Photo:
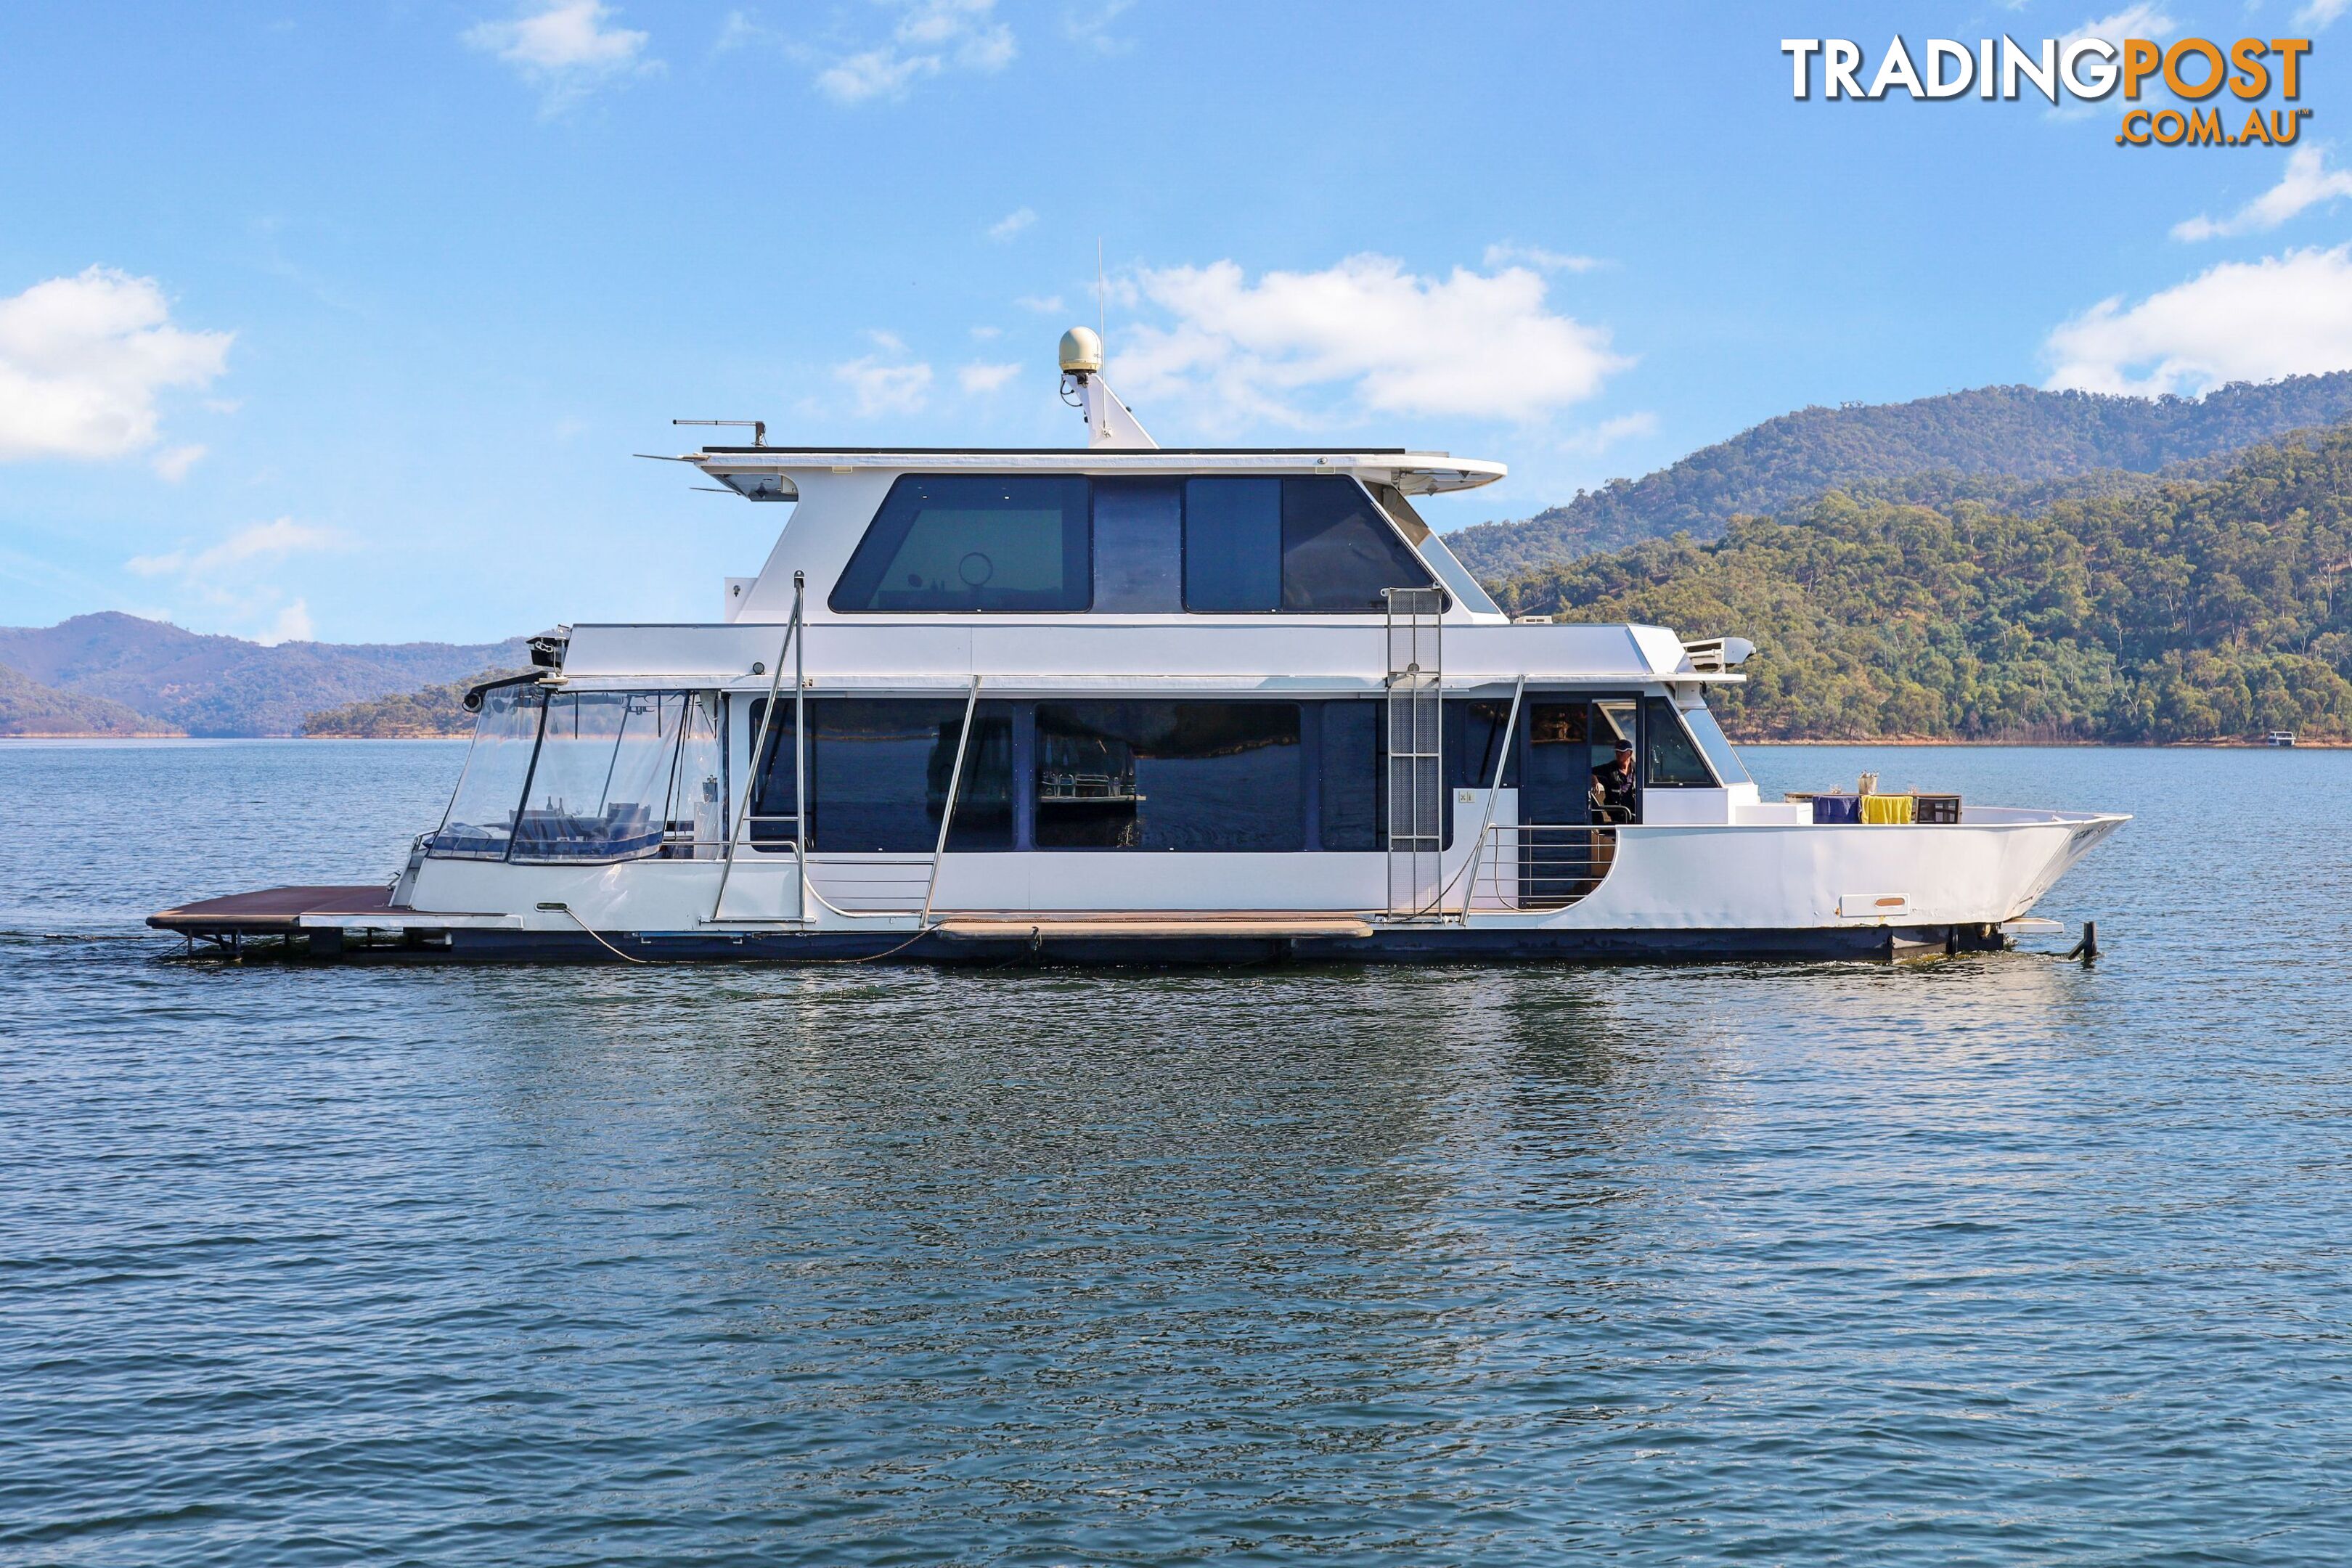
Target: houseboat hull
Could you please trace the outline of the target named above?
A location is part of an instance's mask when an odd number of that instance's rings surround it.
[[[1253,857],[1180,858],[1121,874],[1128,889],[1160,895],[1147,909],[1087,901],[1085,868],[1131,858],[1038,855],[943,857],[928,910],[845,915],[824,900],[888,862],[878,857],[813,858],[805,886],[791,855],[764,862],[651,861],[580,868],[428,861],[406,908],[392,905],[387,889],[289,889],[192,904],[151,917],[150,925],[238,952],[274,942],[292,955],[370,962],[546,963],[891,962],[950,964],[1560,962],[1567,963],[1854,960],[2002,948],[2002,924],[2025,914],[2058,878],[2125,820],[2120,816],[1976,809],[1977,822],[1922,826],[1762,826],[1619,828],[1613,862],[1590,892],[1560,910],[1507,909],[1512,889],[1413,917],[1347,901],[1383,874],[1380,856],[1328,856],[1322,886],[1290,865],[1202,867],[1201,858],[1245,863]],[[1291,909],[1234,908],[1252,870],[1292,897]],[[1443,867],[1448,886],[1477,886],[1472,851],[1463,847]]]

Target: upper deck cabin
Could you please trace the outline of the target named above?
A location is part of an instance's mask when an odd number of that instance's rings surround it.
[[[803,613],[809,622],[951,616],[1191,620],[1201,616],[1382,616],[1388,588],[1442,588],[1448,620],[1500,625],[1507,618],[1414,509],[1411,497],[1488,484],[1505,474],[1502,464],[1400,450],[1286,448],[1101,449],[835,449],[710,447],[685,458],[716,483],[755,501],[789,503],[792,515],[759,576],[729,581],[727,620],[779,623],[791,616],[795,573],[808,584]]]
[[[1414,510],[1409,497],[1473,488],[1505,477],[1502,464],[1391,448],[1160,448],[1103,380],[1100,340],[1081,327],[1063,337],[1064,399],[1083,415],[1089,437],[1087,448],[782,448],[766,447],[761,425],[753,447],[708,447],[682,457],[716,483],[753,501],[791,505],[791,520],[757,578],[728,580],[726,618],[730,622],[784,622],[800,598],[803,622],[932,616],[1167,618],[1383,616],[1388,589],[1440,589],[1447,618],[1500,624],[1505,616]]]
[[[1382,684],[1392,671],[1379,634],[1399,590],[1426,631],[1442,634],[1444,681],[1449,689],[1524,679],[1645,687],[1724,678],[1695,668],[1674,633],[1655,626],[1515,626],[1415,509],[1414,498],[1478,488],[1506,477],[1504,464],[1440,452],[1374,447],[1160,447],[1101,378],[1098,344],[1081,328],[1063,341],[1064,397],[1084,415],[1089,445],[1065,448],[781,447],[714,444],[677,457],[720,489],[782,513],[782,527],[758,575],[726,579],[722,626],[575,626],[562,664],[565,679],[744,679],[754,663],[767,667],[796,610],[827,683],[931,684],[971,676],[1224,687],[1305,681],[1339,688]],[[1437,674],[1434,645],[1418,668]]]

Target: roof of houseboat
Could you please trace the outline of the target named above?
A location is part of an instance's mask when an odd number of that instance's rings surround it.
[[[1459,458],[1445,452],[1362,447],[712,447],[678,456],[715,477],[741,473],[925,468],[1105,473],[1297,472],[1347,473],[1414,495],[1464,490],[1489,484],[1507,476],[1507,465],[1491,460]]]

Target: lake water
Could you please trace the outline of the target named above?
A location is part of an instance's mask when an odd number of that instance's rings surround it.
[[[1749,753],[1768,790],[1850,783],[1860,769],[1989,801],[2137,812],[2043,909],[2098,920],[2106,956],[2090,969],[2025,952],[1901,965],[953,973],[889,968],[362,969],[188,963],[137,921],[164,903],[279,881],[380,880],[438,811],[462,752],[442,743],[254,743],[0,746],[0,1562],[14,1563],[2341,1563],[2352,1551],[2352,989],[2351,752],[1790,749]]]

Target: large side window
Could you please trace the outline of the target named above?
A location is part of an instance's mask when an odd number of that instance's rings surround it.
[[[935,848],[962,729],[965,702],[953,699],[877,700],[826,698],[808,700],[810,847],[827,852],[929,853]],[[1003,704],[982,703],[975,714],[971,744],[966,749],[948,847],[954,851],[1009,849],[1012,846],[1010,772],[1011,722]],[[794,785],[793,708],[781,701],[755,788],[748,837],[754,846],[775,850],[793,838]],[[765,700],[752,704],[748,720],[757,734]]]
[[[1181,609],[1182,488],[1172,479],[1097,479],[1093,482],[1094,611],[1097,613],[1179,613]]]
[[[1248,852],[1295,851],[1305,847],[1299,705],[1265,701],[1140,700],[1039,703],[1036,710],[1036,843],[1040,849],[1112,849]]]
[[[1195,613],[1377,613],[1383,608],[1382,589],[1430,586],[1433,580],[1421,559],[1398,535],[1360,486],[1344,478],[1291,477],[1287,478],[1195,478],[1185,485],[1184,546],[1184,607]]]
[[[1088,482],[1083,476],[906,475],[896,481],[827,601],[835,612],[1057,612],[1087,610],[1092,596]]]
[[[1184,607],[1197,613],[1271,613],[1280,608],[1282,595],[1281,479],[1268,478],[1195,478],[1185,485],[1183,528]]]
[[[1654,787],[1718,787],[1698,749],[1675,714],[1674,704],[1664,698],[1651,697],[1644,700],[1643,773],[1645,784]]]
[[[1375,852],[1385,847],[1381,811],[1384,763],[1381,730],[1382,704],[1376,700],[1325,701],[1319,707],[1319,840],[1322,850],[1333,852]]]

